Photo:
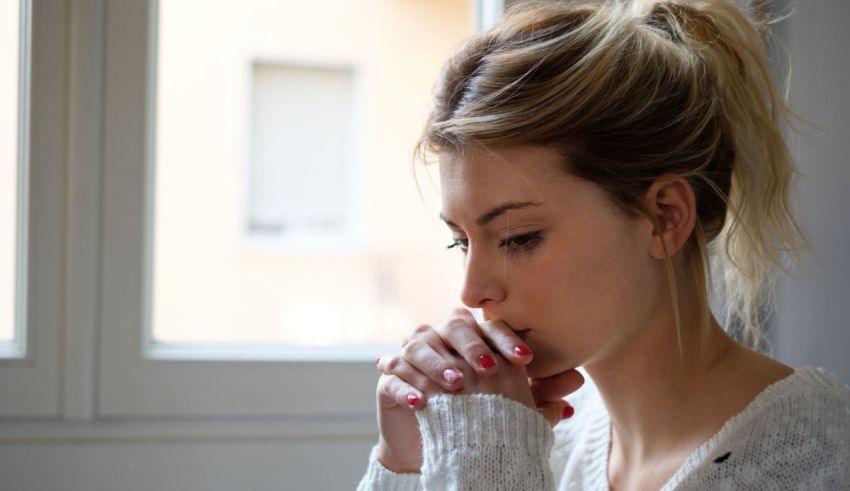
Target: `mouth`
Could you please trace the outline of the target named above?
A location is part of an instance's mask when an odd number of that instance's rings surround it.
[[[524,340],[528,334],[531,330],[529,329],[518,329],[514,328],[511,324],[506,321],[502,320],[508,328],[512,331],[520,338]],[[486,314],[485,312],[485,316],[486,318]]]
[[[515,334],[522,339],[525,340],[526,337],[530,331],[530,329],[526,329],[524,330],[520,330],[514,331]]]

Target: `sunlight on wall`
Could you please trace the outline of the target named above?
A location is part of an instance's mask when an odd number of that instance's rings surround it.
[[[425,201],[419,196],[413,176],[412,149],[427,116],[432,86],[442,63],[473,27],[471,0],[390,0],[307,2],[160,0],[155,170],[155,200],[152,333],[156,342],[267,342],[306,346],[380,342],[398,343],[403,335],[421,322],[438,323],[458,301],[462,260],[459,253],[444,250],[450,235],[438,218],[439,204],[434,185],[420,176]],[[278,242],[253,241],[247,225],[251,168],[250,135],[252,68],[256,62],[286,65],[351,67],[354,74],[354,105],[353,190],[358,196],[361,244],[349,250],[293,250]],[[280,165],[301,165],[310,173],[309,162],[284,162]]]

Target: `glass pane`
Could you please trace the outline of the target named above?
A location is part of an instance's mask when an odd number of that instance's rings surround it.
[[[462,255],[445,249],[451,234],[437,218],[440,209],[433,169],[415,168],[410,157],[429,108],[431,89],[442,62],[473,28],[473,1],[446,0],[419,2],[334,0],[321,2],[248,0],[159,0],[152,257],[151,338],[155,343],[264,343],[299,347],[348,346],[397,342],[418,323],[438,323],[457,304],[462,272]],[[420,195],[413,172],[419,174]]]
[[[266,63],[254,65],[252,76],[251,120],[249,149],[247,232],[253,238],[271,239],[290,249],[301,248],[343,249],[356,239],[356,201],[351,191],[354,165],[351,139],[353,76],[351,69],[332,69]]]
[[[18,88],[19,66],[19,1],[2,1],[0,5],[0,343],[13,341],[15,337],[15,291],[16,269],[15,257],[17,234],[16,230],[18,169]]]

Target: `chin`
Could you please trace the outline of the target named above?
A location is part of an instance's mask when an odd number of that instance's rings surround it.
[[[533,362],[526,366],[526,371],[529,378],[533,379],[537,379],[544,378],[547,376],[545,373],[540,371],[533,366],[535,362]]]
[[[526,371],[529,378],[536,379],[545,378],[559,373],[551,364],[543,362],[542,363],[535,358],[535,359],[526,366]]]
[[[543,357],[539,358],[535,357],[526,367],[526,371],[529,378],[536,379],[541,379],[557,375],[576,368],[580,365],[570,363],[570,360],[559,360],[555,361]]]

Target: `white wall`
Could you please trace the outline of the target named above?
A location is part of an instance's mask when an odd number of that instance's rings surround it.
[[[780,25],[779,34],[791,58],[792,72],[790,101],[793,110],[822,129],[801,125],[792,147],[803,175],[799,179],[793,202],[802,223],[809,233],[818,257],[812,264],[811,272],[782,282],[778,301],[776,323],[776,355],[782,361],[793,366],[819,365],[833,372],[846,383],[850,383],[850,193],[850,161],[847,144],[850,133],[850,55],[850,31],[845,23],[850,16],[850,3],[840,0],[797,0],[795,15]],[[784,7],[777,1],[777,10]]]

